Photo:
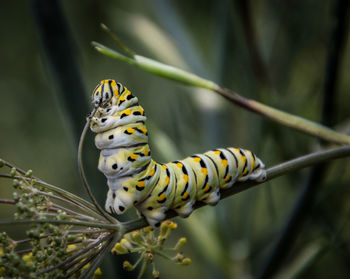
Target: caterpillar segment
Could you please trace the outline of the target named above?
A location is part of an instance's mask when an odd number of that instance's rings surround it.
[[[216,205],[220,199],[220,189],[225,189],[233,186],[236,181],[255,180],[260,182],[266,180],[266,173],[263,162],[250,151],[238,148],[222,148],[191,156],[179,161],[170,162],[166,164],[157,163],[152,159],[148,139],[147,129],[145,125],[146,118],[143,108],[139,105],[138,100],[127,88],[113,80],[103,80],[98,84],[93,93],[92,98],[97,109],[90,122],[90,129],[96,133],[95,142],[96,147],[101,150],[99,159],[98,168],[106,176],[109,189],[105,205],[106,210],[111,213],[121,214],[132,207],[136,208],[147,220],[151,226],[156,227],[166,218],[166,211],[171,209],[177,212],[180,216],[185,217],[189,216],[193,210],[193,206],[196,201],[201,201],[210,205]]]
[[[166,212],[171,206],[175,197],[176,191],[176,181],[175,174],[172,168],[168,168],[168,166],[164,164],[157,164],[160,166],[159,170],[159,175],[158,179],[155,183],[152,191],[145,200],[143,200],[140,204],[136,205],[137,210],[142,213],[145,217],[150,225],[154,227],[159,226],[159,222],[165,219],[166,215]]]

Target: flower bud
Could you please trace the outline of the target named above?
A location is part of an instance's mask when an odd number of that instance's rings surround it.
[[[25,177],[31,177],[33,172],[32,170],[28,170],[25,175]]]
[[[10,174],[13,178],[16,174],[16,168],[13,167],[10,172]]]
[[[129,261],[124,261],[123,264],[123,268],[128,271],[132,271],[134,268]]]
[[[160,272],[157,270],[153,270],[152,275],[155,279],[159,279],[160,275]]]
[[[124,239],[121,239],[120,243],[124,248],[128,250],[128,251],[132,249],[132,245],[127,239],[123,238]]]
[[[184,258],[181,264],[184,265],[188,265],[192,263],[190,262],[192,262],[190,258]]]
[[[117,254],[124,254],[128,253],[128,250],[124,247],[118,242],[118,244],[117,242],[112,250],[112,253]]]
[[[175,250],[179,250],[180,249],[186,244],[187,240],[185,237],[183,237],[179,239],[174,248]]]

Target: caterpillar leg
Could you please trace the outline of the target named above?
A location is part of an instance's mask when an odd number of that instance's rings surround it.
[[[121,200],[120,197],[117,197],[118,193],[118,191],[109,190],[107,194],[107,200],[106,198],[105,208],[107,212],[117,214],[121,214],[125,212],[125,210],[131,207],[128,200],[126,201]]]
[[[193,201],[189,202],[178,208],[174,208],[173,210],[177,212],[177,213],[180,217],[184,218],[188,217],[191,214],[193,210],[193,206],[195,202],[195,200],[191,200]]]
[[[214,206],[219,202],[220,198],[220,188],[219,188],[214,192],[212,192],[203,200],[202,201],[209,205]]]
[[[111,190],[110,190],[107,192],[107,196],[105,204],[105,208],[107,212],[112,213],[116,213],[114,209],[113,203],[114,203],[113,195],[113,191]]]
[[[164,213],[168,210],[167,209],[166,207],[154,208],[149,207],[149,208],[140,210],[141,214],[145,217],[149,225],[155,228],[155,227],[159,227],[160,223],[166,218],[166,214]]]

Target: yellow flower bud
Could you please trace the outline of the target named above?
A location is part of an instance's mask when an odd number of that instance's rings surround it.
[[[184,260],[183,258],[182,265],[188,265],[192,263],[190,262],[192,262],[190,258],[185,258]]]
[[[179,250],[180,249],[186,244],[187,240],[185,237],[183,237],[179,239],[174,248],[175,250]]]
[[[169,221],[168,227],[171,229],[176,229],[177,228],[177,224],[171,221]]]
[[[94,273],[94,278],[99,278],[102,274],[102,272],[100,268],[97,268]]]
[[[139,231],[135,231],[133,232],[132,232],[131,236],[133,240],[139,244],[143,243],[143,240],[142,239]]]
[[[119,243],[116,243],[112,250],[112,253],[117,254],[124,254],[128,253],[128,250],[124,247],[118,242]]]
[[[120,242],[120,243],[123,247],[129,251],[131,248],[132,250],[132,245],[127,239],[123,238]]]
[[[158,279],[160,276],[160,274],[158,270],[153,270],[152,275],[155,279]]]
[[[176,261],[181,262],[183,261],[184,257],[182,253],[178,253],[173,259]]]
[[[128,271],[132,271],[134,268],[129,261],[124,261],[123,264],[123,268]]]
[[[78,247],[74,244],[69,244],[67,247],[66,251],[69,252],[77,248]]]

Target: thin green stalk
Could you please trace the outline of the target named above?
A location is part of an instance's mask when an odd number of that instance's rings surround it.
[[[33,248],[27,248],[29,249],[19,250],[15,251],[17,255],[18,254],[25,254],[29,253],[33,251]],[[67,245],[75,244],[83,242],[83,240],[74,240],[76,241],[68,242]],[[44,248],[45,249],[52,247],[52,245],[45,245]]]
[[[50,195],[50,197],[56,199],[61,199],[61,201],[63,201],[70,204],[75,207],[83,211],[96,217],[96,219],[100,220],[104,220],[100,214],[99,216],[99,214],[88,207],[87,207],[65,195],[63,195],[61,196],[67,199],[63,199],[60,197],[58,198],[58,196]],[[0,174],[0,177],[10,179],[14,179],[14,178],[18,179],[22,179],[29,180],[30,178],[23,177],[17,176],[12,177],[11,175],[4,174]],[[49,195],[48,193],[44,192],[40,192],[40,191],[36,189],[36,191],[38,191],[43,194],[48,195]],[[61,194],[63,193],[59,192],[57,193]],[[94,209],[93,205],[91,205],[93,209]]]
[[[57,268],[59,268],[63,266],[67,263],[71,263],[73,260],[82,255],[86,253],[111,237],[112,234],[110,234],[106,236],[97,241],[90,245],[85,248],[79,252],[69,257],[63,261],[55,265],[40,271],[41,272],[36,273],[36,276],[49,272]]]
[[[139,273],[137,279],[141,279],[145,273],[147,269],[148,264],[148,260],[145,259],[143,262]]]
[[[94,247],[89,246],[89,249],[83,249],[85,250],[84,253],[80,253],[74,258],[73,258],[69,261],[67,261],[68,264],[61,268],[64,272],[66,271],[78,263],[83,261],[83,259],[88,257],[92,255],[96,255],[100,252],[98,250],[101,248],[97,247],[99,244],[108,239],[112,236],[111,235],[110,233],[109,235],[105,237],[103,241],[98,241]],[[95,249],[93,251],[93,248],[97,248]]]
[[[88,219],[82,216],[66,214],[65,216],[64,214],[64,218],[72,220],[72,219],[84,221],[93,221],[97,219],[95,219],[91,220],[90,218]],[[57,213],[41,212],[40,212],[35,215],[39,218],[44,216],[45,217],[53,217],[53,218],[57,217]]]
[[[79,278],[80,279],[87,278],[91,278],[101,261],[103,260],[107,253],[109,253],[115,244],[119,239],[121,237],[120,233],[119,235],[115,235],[110,239],[108,244],[107,244],[102,248],[100,252],[94,259],[90,264],[90,265],[87,270],[83,272]]]
[[[102,219],[97,219],[93,217],[80,213],[74,211],[62,206],[55,204],[53,205],[55,206],[50,207],[50,209],[48,210],[56,212],[59,210],[65,211],[67,213],[74,218],[84,218],[85,220],[89,220],[93,221],[96,220],[100,220]]]
[[[220,88],[214,91],[221,95],[233,103],[238,105],[251,111],[283,125],[287,127],[293,128],[303,132],[317,137],[327,141],[336,143],[341,144],[350,144],[350,136],[337,132],[327,127],[320,124],[298,116],[273,108],[253,100],[245,98],[229,89],[225,88]]]
[[[154,253],[168,260],[172,261],[173,259],[171,257],[164,253],[158,250],[153,251],[156,252]]]
[[[17,203],[13,200],[4,199],[0,199],[0,203],[5,204],[15,204]]]
[[[251,111],[283,125],[317,137],[324,140],[340,144],[350,144],[350,136],[340,133],[339,133],[320,124],[292,114],[288,113],[282,111],[252,100],[245,98],[229,89],[224,88],[209,80],[200,77],[194,74],[139,55],[135,55],[132,57],[128,57],[116,51],[96,42],[92,42],[92,44],[96,50],[105,55],[122,61],[156,75],[192,86],[204,88],[217,93],[224,97],[233,103],[238,105]]]
[[[73,202],[70,200],[65,199],[60,197],[61,196],[57,196],[41,191],[37,190],[37,194],[38,193],[41,195],[49,197],[53,199],[55,199],[69,204],[74,207],[76,207],[81,210],[84,211],[80,206],[80,205],[74,202]],[[101,216],[100,215],[96,215],[100,218],[97,218],[97,220],[101,220]],[[59,206],[57,205],[55,204],[55,206]],[[89,217],[90,219],[92,218],[90,217]]]
[[[146,252],[141,253],[140,257],[138,259],[132,267],[132,269],[135,269],[139,264],[143,259],[144,261],[144,257],[145,253]]]
[[[64,220],[53,220],[47,219],[43,220],[31,219],[24,219],[22,220],[16,220],[0,221],[0,226],[16,225],[35,224],[45,224],[43,223],[60,224],[71,225],[82,226],[100,228],[108,229],[109,230],[118,231],[118,232],[122,230],[122,228],[120,224],[101,223],[89,222],[78,221]]]
[[[136,54],[132,51],[123,43],[121,41],[105,24],[101,23],[101,28],[110,35],[115,42],[123,49],[125,53],[129,55],[130,57],[134,57],[135,55]]]
[[[47,183],[39,179],[35,182],[41,186],[59,194],[63,197],[70,201],[77,207],[82,210],[84,210],[90,214],[91,214],[100,219],[103,217],[96,212],[96,208],[90,203],[79,197],[71,193],[53,185]],[[4,178],[13,179],[18,179],[31,180],[31,178],[16,176],[12,177],[11,175],[5,174],[0,174],[0,177]]]
[[[188,72],[172,66],[164,64],[160,62],[139,55],[135,55],[131,58],[124,55],[103,45],[96,42],[92,42],[92,44],[96,50],[103,54],[122,61],[159,76],[184,83],[185,84],[204,88],[215,91],[213,90],[219,89],[219,86],[213,82]]]
[[[80,141],[79,139],[78,156],[78,164],[79,172],[83,185],[95,207],[104,218],[108,221],[114,224],[118,221],[104,211],[100,206],[96,200],[87,181],[83,165],[82,159],[83,147],[86,134],[89,127],[90,122],[91,118],[95,113],[97,109],[97,107],[95,107],[88,118],[81,134]]]
[[[88,257],[84,260],[83,260],[76,266],[70,271],[66,273],[65,278],[69,278],[74,274],[79,271],[82,271],[85,265],[86,265],[90,262],[99,255],[98,254],[97,252],[93,253],[89,252],[87,255]],[[91,277],[86,277],[89,278]]]

